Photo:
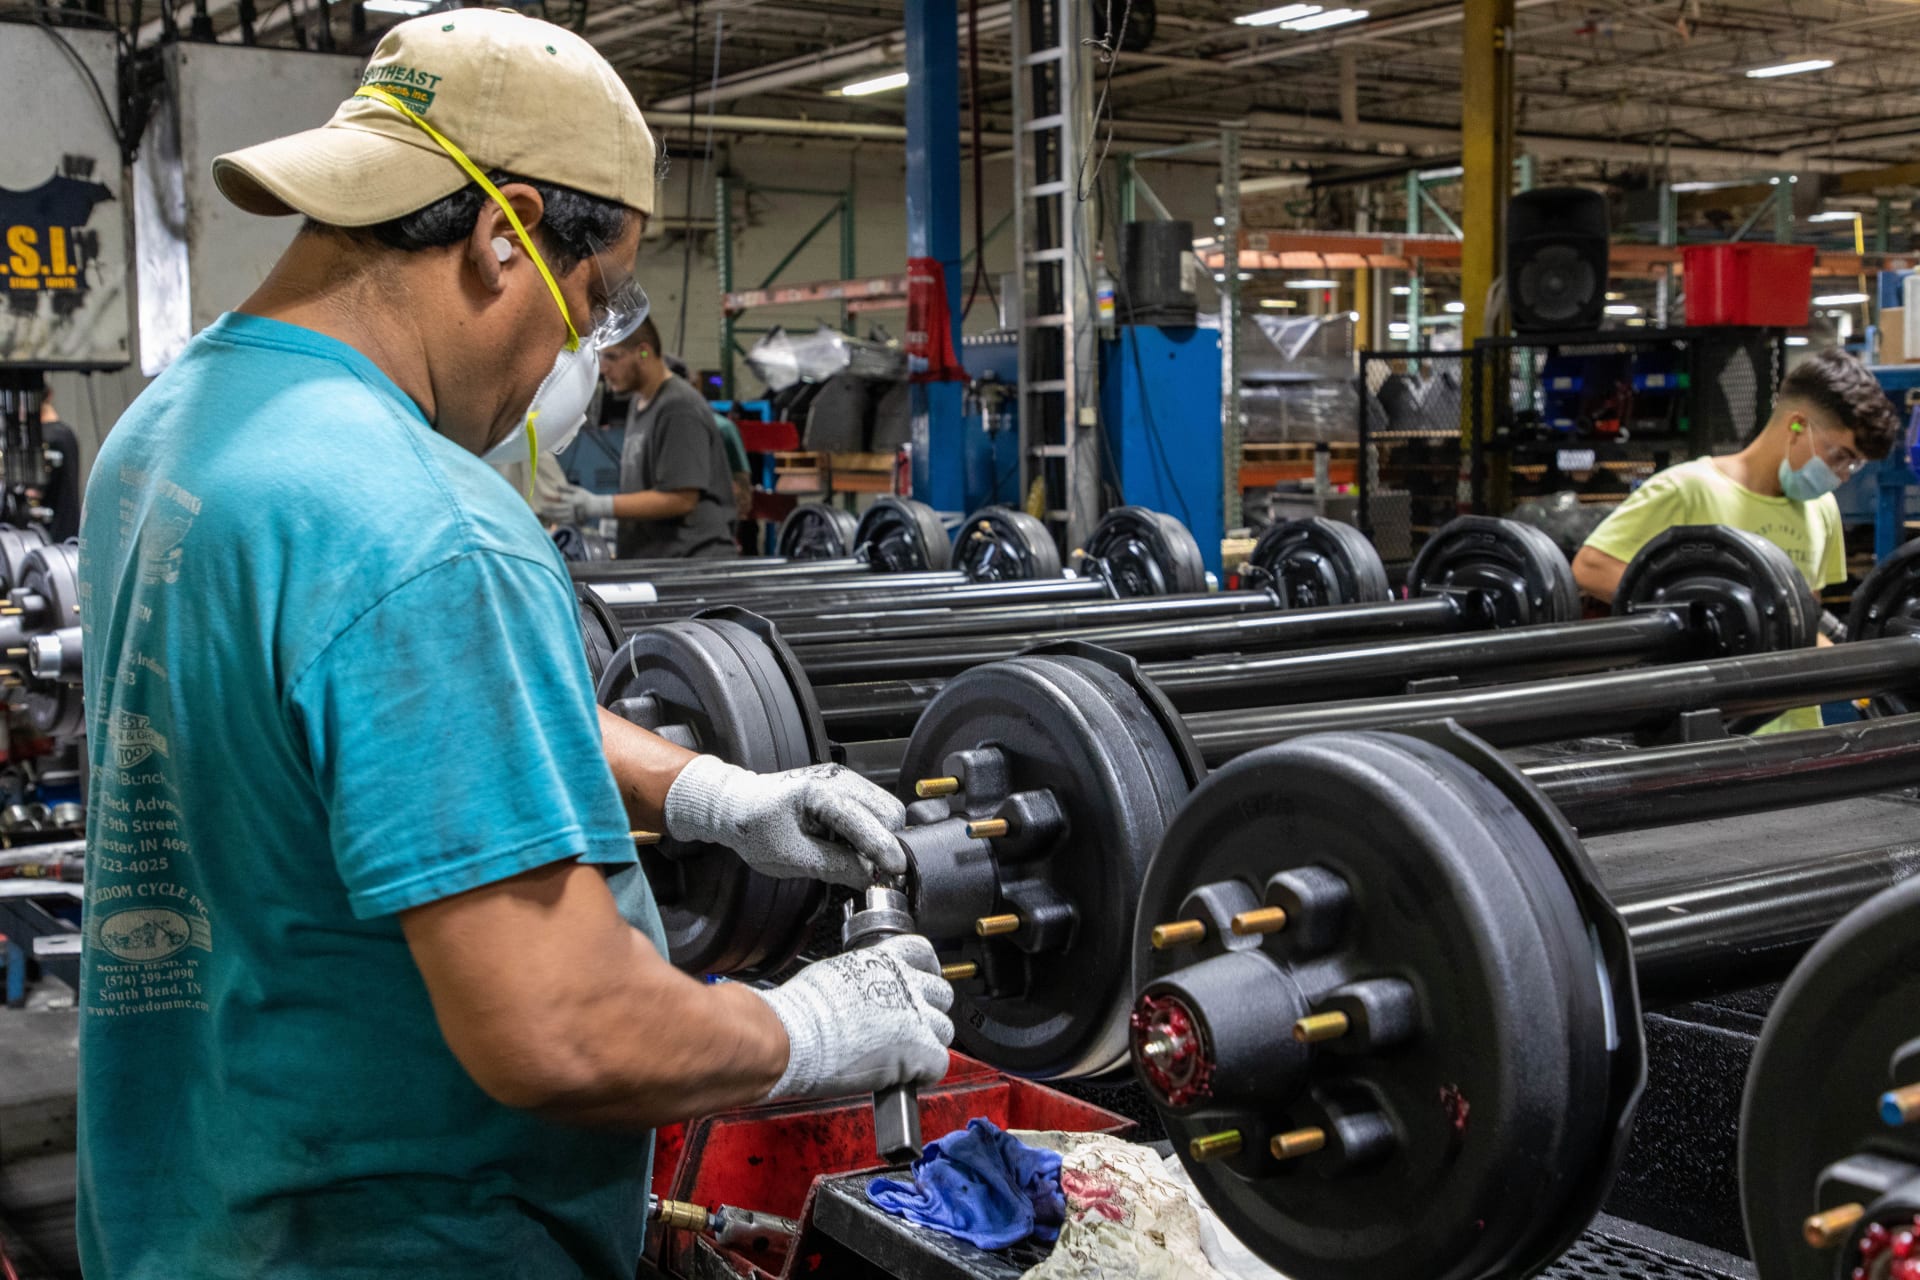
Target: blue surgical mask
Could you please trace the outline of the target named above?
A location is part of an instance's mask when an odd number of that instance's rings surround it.
[[[1792,467],[1787,457],[1783,457],[1778,470],[1778,479],[1784,496],[1795,501],[1808,502],[1835,491],[1841,486],[1842,480],[1825,461],[1816,449],[1806,463],[1798,469]],[[1803,426],[1798,429],[1803,432],[1808,430]]]

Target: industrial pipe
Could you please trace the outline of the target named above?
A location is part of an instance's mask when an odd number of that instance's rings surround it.
[[[1379,604],[1351,605],[1195,623],[1168,622],[1077,630],[1071,638],[1106,647],[1139,658],[1170,657],[1296,646],[1351,637],[1448,632],[1494,626],[1496,619],[1483,601],[1470,593]],[[869,641],[805,646],[802,659],[810,675],[824,682],[887,678],[949,676],[967,668],[1014,656],[1033,645],[1062,638],[1051,630],[1032,630],[966,638],[956,642],[926,639],[889,643],[881,650]]]
[[[1726,824],[1735,816],[1866,795],[1908,782],[1920,767],[1920,717],[1515,768],[1487,743],[1455,727],[1308,736],[1252,752],[1209,777],[1169,827],[1145,879],[1134,931],[1133,1062],[1204,1197],[1267,1264],[1309,1280],[1373,1271],[1379,1241],[1415,1241],[1422,1274],[1532,1274],[1561,1251],[1603,1202],[1624,1147],[1645,1073],[1640,1021],[1645,1002],[1683,1002],[1776,979],[1849,909],[1916,870],[1904,804],[1848,805],[1848,826],[1812,809],[1784,822]],[[1801,696],[1845,670],[1864,681],[1912,679],[1915,649],[1899,664],[1891,645],[1866,664],[1831,649],[1807,653]],[[1431,1124],[1434,1078],[1471,1102],[1478,1150],[1457,1161],[1462,1122]],[[1600,836],[1684,822],[1690,829],[1649,841]],[[1352,1211],[1338,1237],[1319,1230],[1334,1202]],[[1519,1161],[1536,1175],[1518,1192],[1508,1173]],[[1271,931],[1282,945],[1233,944]],[[1788,671],[1770,662],[1756,689]],[[1384,1179],[1400,1196],[1371,1195]],[[1588,727],[1571,718],[1554,737]]]
[[[1671,662],[1701,656],[1712,640],[1682,609],[1652,609],[1627,617],[1467,635],[1402,639],[1249,657],[1194,659],[1143,665],[1143,670],[1183,713],[1322,700],[1404,695],[1409,684],[1431,679],[1471,679],[1496,674],[1503,680],[1533,679],[1646,662]],[[829,734],[842,742],[905,736],[945,681],[921,678],[814,687]],[[796,653],[812,675],[811,650],[801,646]]]
[[[1188,727],[1209,764],[1219,763],[1272,743],[1307,733],[1387,727],[1421,721],[1450,719],[1497,746],[1553,741],[1571,736],[1660,730],[1685,712],[1715,710],[1725,716],[1774,714],[1797,707],[1866,696],[1920,682],[1920,636],[1893,636],[1836,647],[1779,652],[1474,690],[1245,711],[1201,713],[1187,718]]]

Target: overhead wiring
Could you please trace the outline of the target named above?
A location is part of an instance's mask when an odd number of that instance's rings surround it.
[[[1105,129],[1099,157],[1090,175],[1087,171],[1087,161],[1092,155],[1092,139],[1079,159],[1076,189],[1077,201],[1084,203],[1091,197],[1096,186],[1114,137],[1114,123],[1110,100],[1111,85],[1133,6],[1133,0],[1124,0],[1120,22],[1117,29],[1112,20],[1113,0],[1105,0],[1106,33],[1103,37],[1085,39],[1084,43],[1097,49],[1105,65],[1100,94],[1093,109],[1094,128],[1098,134],[1104,117]]]
[[[974,268],[966,301],[962,313],[962,321],[970,313],[983,283],[990,301],[998,308],[998,300],[985,265],[984,157],[982,121],[978,18],[979,0],[968,0],[968,94],[970,113],[971,161],[973,184],[974,242]]]
[[[81,54],[53,23],[49,22],[43,14],[55,13],[65,17],[73,16],[71,11],[38,7],[18,8],[9,6],[0,10],[0,18],[19,18],[47,35],[81,74],[98,106],[109,131],[124,156],[129,154],[128,140],[99,79]],[[119,56],[125,57],[124,40],[116,29],[116,48]]]
[[[695,242],[693,224],[694,176],[690,165],[685,179],[686,187],[683,209],[683,255],[682,274],[674,344],[675,350],[684,353],[689,301],[692,260]],[[707,126],[702,147],[701,186],[710,186],[713,154],[714,116],[724,40],[724,7],[715,10],[711,64],[707,98]],[[687,145],[690,156],[694,141],[700,96],[697,91],[698,43],[698,0],[695,0],[693,15],[694,39],[690,57]],[[719,228],[720,234],[728,234],[728,228]]]

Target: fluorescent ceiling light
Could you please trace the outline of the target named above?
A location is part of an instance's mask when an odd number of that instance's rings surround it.
[[[1611,302],[1616,301],[1620,301],[1624,299],[1624,294],[1617,292],[1607,292],[1605,295],[1605,300]]]
[[[1281,23],[1284,29],[1300,32],[1307,32],[1364,20],[1371,15],[1367,10],[1342,8],[1295,19]]]
[[[1632,327],[1645,327],[1647,321],[1643,318],[1632,318],[1625,322]]]
[[[1702,192],[1727,189],[1745,185],[1738,181],[1689,181],[1670,184],[1669,190],[1676,193]]]
[[[901,71],[846,85],[837,91],[842,96],[864,96],[888,91],[904,87],[910,82],[908,72]]]
[[[1253,277],[1252,272],[1238,272],[1236,278],[1240,281],[1250,281]]]
[[[1333,289],[1338,287],[1338,281],[1330,279],[1297,279],[1286,282],[1286,287],[1294,289],[1306,290],[1311,289]]]
[[[407,17],[419,16],[436,6],[437,0],[364,0],[363,9],[370,12],[391,14]]]
[[[1393,286],[1390,291],[1393,296],[1410,296],[1411,292],[1410,286],[1401,285],[1403,286]]]
[[[1864,303],[1868,301],[1868,295],[1864,293],[1849,293],[1814,297],[1813,301],[1814,305],[1823,307],[1838,306],[1846,306]]]
[[[1422,171],[1417,174],[1418,179],[1422,181],[1435,181],[1443,179],[1462,176],[1464,172],[1464,166],[1455,166]]]
[[[1410,326],[1404,322],[1394,322],[1389,324],[1389,332],[1393,334],[1405,334],[1409,332]]]
[[[1213,225],[1217,227],[1223,227],[1227,224],[1225,217],[1221,215],[1215,215],[1213,219]]]
[[[1637,305],[1627,304],[1612,304],[1604,307],[1604,314],[1618,316],[1629,316],[1638,315],[1641,309]]]
[[[1256,26],[1274,25],[1321,13],[1324,7],[1318,4],[1296,3],[1236,17],[1234,21],[1237,25]]]
[[[1264,308],[1273,309],[1293,309],[1297,307],[1298,303],[1294,299],[1268,298],[1261,300],[1259,305]]]
[[[1444,306],[1444,311],[1449,314],[1463,314],[1467,308],[1463,301],[1449,301]]]
[[[1808,59],[1800,61],[1750,69],[1745,73],[1748,78],[1772,78],[1829,69],[1835,64],[1832,59]]]
[[[1809,344],[1809,339],[1804,336],[1788,336],[1785,340],[1786,345],[1791,346],[1805,346]]]
[[[1851,211],[1838,210],[1819,213],[1810,216],[1808,222],[1851,222],[1861,215]]]

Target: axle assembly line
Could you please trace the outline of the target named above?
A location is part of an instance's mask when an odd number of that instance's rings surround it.
[[[1206,1199],[1266,1261],[1303,1280],[1394,1266],[1451,1278],[1526,1273],[1556,1256],[1595,1213],[1619,1165],[1645,1069],[1641,1010],[1781,978],[1821,932],[1916,865],[1906,843],[1874,834],[1814,857],[1797,821],[1815,801],[1880,805],[1920,767],[1920,715],[1877,719],[1795,734],[1729,738],[1799,704],[1852,699],[1899,711],[1920,682],[1916,553],[1863,585],[1853,641],[1816,649],[1817,608],[1796,572],[1769,543],[1722,529],[1674,529],[1630,565],[1611,618],[1579,622],[1552,566],[1498,522],[1470,522],[1433,541],[1400,600],[1354,600],[1380,589],[1366,553],[1309,527],[1268,538],[1268,560],[1209,597],[859,611],[840,604],[763,618],[747,604],[634,628],[603,666],[602,703],[672,739],[762,770],[842,759],[900,786],[909,803],[907,908],[956,985],[956,1049],[1018,1076],[1107,1080],[1130,1065]],[[699,973],[771,974],[808,944],[825,891],[757,876],[727,853],[660,842],[642,850],[679,966]],[[1723,825],[1782,809],[1785,838],[1757,847]],[[605,643],[621,640],[619,610],[581,593]],[[1685,867],[1641,833],[1656,829],[1700,857]]]

